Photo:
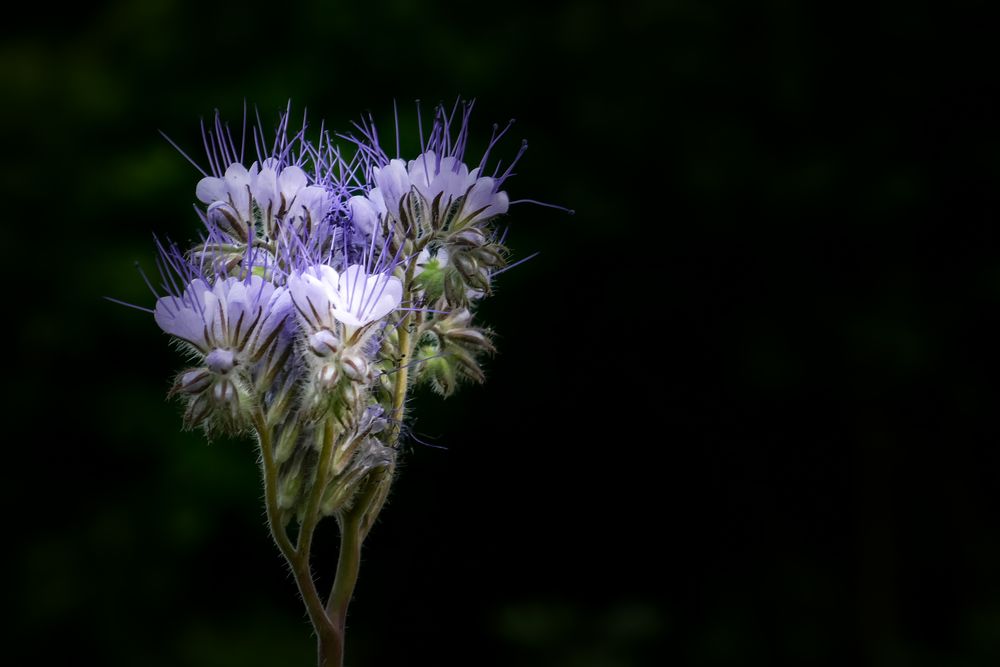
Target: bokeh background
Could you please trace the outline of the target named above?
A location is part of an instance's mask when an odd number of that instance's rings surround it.
[[[0,28],[0,115],[5,289],[3,384],[4,663],[258,667],[313,664],[314,647],[300,602],[266,532],[252,444],[180,432],[179,407],[164,398],[178,359],[148,316],[102,301],[102,295],[150,304],[132,262],[152,267],[152,232],[182,240],[194,236],[194,171],[157,133],[158,128],[199,156],[198,118],[218,108],[236,123],[246,98],[270,124],[287,101],[341,130],[368,109],[387,124],[396,98],[406,127],[413,128],[413,101],[476,97],[479,142],[493,123],[518,118],[504,158],[526,137],[531,146],[509,188],[512,194],[572,206],[577,215],[523,205],[509,217],[511,246],[541,256],[507,275],[481,314],[500,334],[488,381],[447,400],[422,395],[413,402],[414,432],[440,449],[409,442],[395,491],[368,543],[349,623],[348,664],[613,667],[656,665],[994,665],[1000,663],[1000,518],[997,342],[1000,283],[995,31],[977,3],[825,3],[696,1],[506,3],[306,2],[221,4],[149,0],[59,7],[35,2]],[[336,530],[328,525],[318,538],[316,568],[327,577],[334,563]]]

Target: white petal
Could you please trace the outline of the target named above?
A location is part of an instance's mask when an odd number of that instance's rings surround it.
[[[368,283],[368,275],[363,266],[355,264],[348,267],[341,278],[338,289],[339,299],[338,307],[345,308],[360,315],[359,311]]]
[[[328,290],[337,290],[341,279],[341,277],[335,269],[327,265],[317,265],[313,270],[317,278],[322,281]]]
[[[384,216],[387,211],[385,201],[382,193],[380,189],[376,187],[369,192],[367,196],[368,199],[378,213]]]
[[[251,220],[251,212],[249,188],[251,178],[251,174],[242,164],[234,163],[227,168],[225,177],[229,200],[245,221]]]
[[[159,327],[167,333],[191,343],[203,351],[207,351],[208,346],[204,336],[204,322],[199,312],[193,308],[184,305],[180,299],[170,296],[158,298],[154,311],[154,318]]]
[[[227,201],[227,195],[228,191],[224,179],[212,177],[201,178],[196,187],[196,195],[199,200],[204,203],[209,204],[219,201]]]
[[[225,179],[228,185],[235,188],[240,188],[250,183],[250,175],[247,169],[241,163],[232,163],[227,169],[225,173]]]
[[[349,327],[358,328],[368,323],[367,321],[362,321],[349,311],[341,308],[334,308],[332,313],[336,320]]]
[[[329,209],[329,195],[325,188],[318,186],[308,186],[301,189],[296,196],[294,202],[294,208],[299,210],[292,212],[296,215],[303,215],[306,211],[313,225],[317,224],[325,218]]]
[[[278,178],[278,187],[281,194],[284,197],[286,204],[290,204],[300,190],[306,187],[308,180],[304,171],[299,166],[291,166],[282,170]]]
[[[400,200],[410,191],[411,181],[406,169],[405,164],[402,159],[394,159],[383,168],[375,170],[375,179],[383,197],[388,211],[394,216],[398,216]]]
[[[205,308],[203,315],[204,321],[208,331],[210,345],[217,346],[225,344],[224,328],[223,326],[224,304],[214,292],[206,292],[204,296]]]
[[[257,175],[253,177],[250,186],[251,192],[259,207],[264,211],[265,216],[270,209],[271,215],[276,214],[279,204],[278,195],[277,172],[267,164],[272,160],[268,160]]]
[[[469,215],[476,211],[481,211],[476,215],[475,220],[482,220],[505,213],[508,209],[509,201],[507,195],[504,191],[493,193],[496,182],[493,178],[485,177],[477,180],[468,193],[463,205],[463,215]]]
[[[373,321],[381,319],[391,312],[398,308],[401,302],[402,292],[402,286],[400,280],[394,277],[389,277],[388,282],[383,285],[379,285],[379,290],[381,294],[376,302],[368,308],[368,312],[364,314],[367,321]]]
[[[291,275],[288,280],[288,289],[299,315],[310,328],[316,329],[333,325],[329,317],[331,306],[331,295],[335,294],[337,279],[337,272],[326,265],[318,267],[313,267],[302,273]]]
[[[351,211],[351,218],[353,223],[358,230],[366,236],[370,236],[374,230],[378,228],[378,215],[375,207],[369,199],[363,196],[353,196],[348,201],[348,205]]]
[[[258,327],[254,338],[251,342],[250,354],[255,354],[259,351],[259,347],[271,336],[275,329],[283,324],[289,316],[292,308],[292,302],[289,290],[284,287],[273,288],[273,293],[266,307],[266,314]],[[279,334],[279,344],[288,344],[283,336]]]

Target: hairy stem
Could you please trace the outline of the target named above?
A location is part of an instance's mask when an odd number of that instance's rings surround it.
[[[396,374],[393,395],[392,415],[393,435],[398,436],[402,421],[405,405],[409,376],[409,366],[412,355],[412,344],[410,332],[411,311],[407,311],[403,317],[398,329],[398,336],[400,356],[399,364],[400,368]],[[403,298],[411,308],[413,303],[412,284],[415,262],[411,262],[407,268],[403,283]]]
[[[335,628],[343,635],[345,626],[347,611],[356,583],[360,566],[360,553],[363,539],[360,528],[362,512],[352,513],[340,521],[341,537],[340,549],[335,580],[326,607],[327,614]]]
[[[330,642],[329,651],[338,650],[340,660],[343,652],[347,612],[356,584],[360,567],[361,548],[366,535],[365,518],[379,494],[380,479],[369,479],[359,493],[351,508],[337,516],[340,529],[340,548],[335,579],[325,609],[327,615],[335,630],[331,639],[340,641]],[[334,656],[329,655],[328,660]],[[341,665],[337,662],[332,664]]]
[[[307,558],[311,550],[311,545],[316,526],[320,518],[319,507],[326,486],[334,444],[335,436],[332,417],[328,415],[323,424],[323,438],[319,460],[317,474],[308,502],[297,540],[296,549]]]
[[[308,550],[304,552],[293,546],[281,523],[277,497],[277,465],[274,459],[271,433],[261,410],[254,413],[254,422],[258,435],[262,455],[265,491],[265,503],[268,522],[272,537],[291,568],[299,590],[305,603],[309,617],[321,641],[324,636],[335,631],[325,611],[310,570]]]
[[[373,475],[358,494],[351,508],[338,516],[341,538],[335,581],[326,605],[321,602],[310,567],[310,552],[316,527],[321,517],[319,509],[328,478],[336,437],[332,414],[325,420],[317,474],[294,547],[281,524],[277,498],[277,465],[274,459],[270,430],[263,412],[259,409],[254,415],[254,423],[258,433],[262,455],[265,481],[265,498],[269,526],[276,543],[291,567],[318,638],[318,667],[342,667],[347,610],[359,575],[361,546],[385,498],[387,488],[381,476]],[[410,335],[411,313],[407,311],[399,325],[400,368],[396,376],[392,399],[392,439],[397,439],[403,416],[409,379],[408,367],[415,339]],[[403,280],[405,297],[412,306],[412,283],[415,264],[409,264]],[[418,326],[423,317],[417,316]]]

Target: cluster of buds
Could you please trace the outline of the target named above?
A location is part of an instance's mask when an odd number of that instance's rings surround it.
[[[163,285],[154,310],[156,322],[189,356],[193,364],[178,375],[170,392],[185,400],[185,425],[229,432],[255,431],[278,468],[278,504],[284,520],[307,517],[311,502],[323,514],[336,514],[352,506],[357,490],[367,478],[391,479],[409,390],[424,383],[447,397],[462,380],[484,381],[480,358],[495,351],[488,331],[473,323],[477,302],[491,293],[493,277],[507,266],[508,252],[494,224],[511,206],[503,187],[526,144],[503,172],[485,173],[491,151],[510,126],[494,133],[477,166],[465,162],[471,104],[457,103],[451,111],[436,107],[431,132],[414,159],[406,159],[385,153],[372,120],[359,122],[342,150],[325,131],[315,143],[308,140],[305,125],[289,138],[287,111],[269,143],[262,128],[252,129],[256,158],[248,167],[244,156],[245,136],[237,143],[218,117],[204,133],[209,167],[195,189],[204,230],[199,243],[186,250],[174,245],[160,246]]]

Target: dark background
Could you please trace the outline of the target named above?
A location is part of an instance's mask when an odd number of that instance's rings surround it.
[[[501,154],[509,160],[523,136],[532,144],[507,191],[574,207],[577,216],[525,205],[512,210],[510,245],[542,256],[506,275],[481,316],[499,332],[499,353],[489,364],[489,381],[443,402],[427,394],[413,402],[414,431],[447,451],[410,442],[394,493],[369,541],[349,622],[348,664],[357,665],[994,665],[1000,661],[1000,509],[997,399],[1000,238],[996,230],[998,163],[995,27],[977,4],[732,2],[411,3],[269,3],[226,6],[152,0],[58,9],[36,2],[22,21],[5,21],[0,52],[6,357],[3,445],[5,661],[12,664],[255,666],[312,664],[314,649],[304,612],[265,527],[252,443],[181,432],[179,406],[164,397],[179,360],[149,316],[102,301],[103,295],[152,304],[131,263],[153,264],[152,234],[193,237],[196,172],[155,132],[160,129],[200,156],[197,120],[217,107],[235,123],[246,98],[270,125],[287,100],[340,129],[368,109],[387,126],[394,97],[412,134],[413,101],[477,97],[474,121],[480,148],[492,122],[519,119]],[[324,524],[315,565],[326,588],[335,556],[336,530]]]

